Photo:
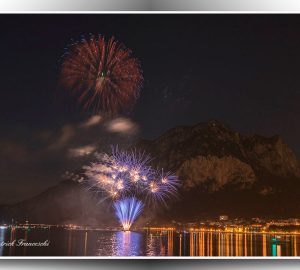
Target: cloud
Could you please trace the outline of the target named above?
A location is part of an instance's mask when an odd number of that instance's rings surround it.
[[[65,146],[75,134],[75,131],[73,126],[71,125],[66,125],[64,126],[63,126],[60,132],[60,134],[58,138],[51,144],[50,143],[49,149],[52,150],[58,150]]]
[[[61,177],[64,179],[69,180],[71,180],[77,182],[82,183],[84,179],[83,177],[77,174],[72,172],[67,171],[63,173]]]
[[[70,172],[78,172],[85,165],[94,159],[91,153],[111,151],[110,145],[118,145],[121,147],[129,147],[135,144],[138,137],[138,127],[134,122],[127,118],[103,119],[99,116],[93,116],[84,121],[70,123],[66,123],[58,129],[36,130],[29,130],[25,129],[18,133],[16,137],[6,138],[0,137],[0,178],[5,184],[0,191],[0,204],[14,202],[30,197],[46,188],[55,184],[62,180],[61,175],[67,170]],[[70,179],[78,181],[83,181],[74,174]],[[30,187],[30,189],[21,189],[22,186]],[[13,194],[13,186],[18,187]]]
[[[84,146],[79,147],[75,148],[72,148],[68,150],[70,158],[71,157],[80,157],[89,155],[93,153],[96,149],[97,148],[93,145],[86,145]]]
[[[128,118],[119,117],[117,118],[104,120],[100,115],[94,115],[81,123],[65,124],[58,133],[55,133],[48,131],[45,141],[43,137],[44,145],[46,142],[47,150],[52,152],[56,151],[61,153],[61,155],[66,155],[69,157],[80,157],[87,156],[92,153],[98,148],[100,147],[100,141],[102,146],[113,144],[117,141],[117,144],[120,144],[119,139],[120,141],[119,135],[126,135],[128,139],[134,139],[138,132],[138,125]]]
[[[113,133],[117,133],[127,135],[133,135],[137,133],[138,132],[138,128],[137,124],[131,121],[131,120],[127,118],[123,118],[119,117],[121,118],[117,118],[110,121],[106,124],[106,130],[109,132]]]
[[[99,115],[93,115],[95,116],[91,116],[88,120],[84,122],[80,125],[78,126],[81,128],[88,128],[92,126],[94,126],[98,124],[102,121],[102,117]]]

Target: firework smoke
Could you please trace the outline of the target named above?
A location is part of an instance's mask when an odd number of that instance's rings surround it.
[[[158,204],[162,204],[167,205],[167,203],[172,197],[176,197],[179,184],[178,178],[170,172],[166,173],[162,170],[153,169],[150,165],[151,157],[142,152],[136,150],[128,151],[123,151],[116,147],[112,149],[111,156],[105,153],[97,154],[97,162],[92,163],[88,166],[84,166],[87,182],[90,189],[103,194],[104,199],[111,199],[114,203],[114,209],[119,220],[125,230],[129,230],[132,224],[141,212],[144,205],[152,207]]]
[[[112,38],[107,41],[100,35],[97,37],[92,35],[88,38],[84,38],[79,42],[73,43],[65,54],[63,60],[61,71],[61,82],[63,86],[71,91],[78,99],[85,109],[91,109],[95,112],[110,115],[114,115],[120,112],[127,112],[136,101],[139,96],[139,92],[143,79],[142,72],[140,66],[139,61],[131,56],[132,52],[123,45]]]

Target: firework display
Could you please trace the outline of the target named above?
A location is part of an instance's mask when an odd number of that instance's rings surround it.
[[[88,39],[84,37],[78,42],[73,43],[64,55],[61,71],[61,82],[63,86],[76,96],[85,109],[91,109],[95,112],[110,115],[114,115],[123,112],[127,112],[137,100],[143,79],[142,73],[139,62],[136,58],[132,57],[132,52],[121,43],[117,42],[114,38],[107,40],[102,36],[95,36],[91,35]]]
[[[89,188],[101,193],[103,199],[112,199],[116,215],[125,230],[129,230],[135,220],[141,212],[145,205],[153,207],[159,204],[167,205],[168,201],[177,195],[177,189],[180,183],[178,178],[172,173],[154,169],[150,166],[151,157],[142,152],[135,150],[128,151],[119,149],[118,147],[113,147],[111,156],[105,153],[96,154],[97,161],[92,163],[88,166],[84,166],[86,176]]]
[[[139,215],[143,208],[143,203],[134,197],[131,198],[127,198],[114,202],[114,208],[116,212],[116,214],[125,231],[129,230],[132,224],[138,216]]]

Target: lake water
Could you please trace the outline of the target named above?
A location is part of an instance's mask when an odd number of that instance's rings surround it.
[[[135,232],[109,231],[95,231],[56,229],[0,229],[0,255],[5,256],[296,256],[300,254],[300,235],[287,235],[279,236],[274,242],[274,235],[270,234],[240,233],[222,233],[212,232],[180,233],[173,231],[162,231],[158,230]],[[17,246],[21,238],[28,243],[48,243],[48,245],[39,247],[21,246]],[[14,243],[13,245],[9,246],[10,243]]]

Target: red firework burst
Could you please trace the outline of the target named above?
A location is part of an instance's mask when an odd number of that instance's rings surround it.
[[[77,97],[79,102],[83,105],[84,109],[91,109],[95,112],[100,112],[110,115],[114,115],[121,112],[127,112],[135,103],[138,97],[143,78],[139,62],[137,59],[132,57],[132,52],[121,43],[112,38],[107,41],[101,36],[92,36],[88,39],[84,38],[80,41],[70,46],[70,50],[65,54],[61,72],[61,82],[64,87],[68,89]]]

